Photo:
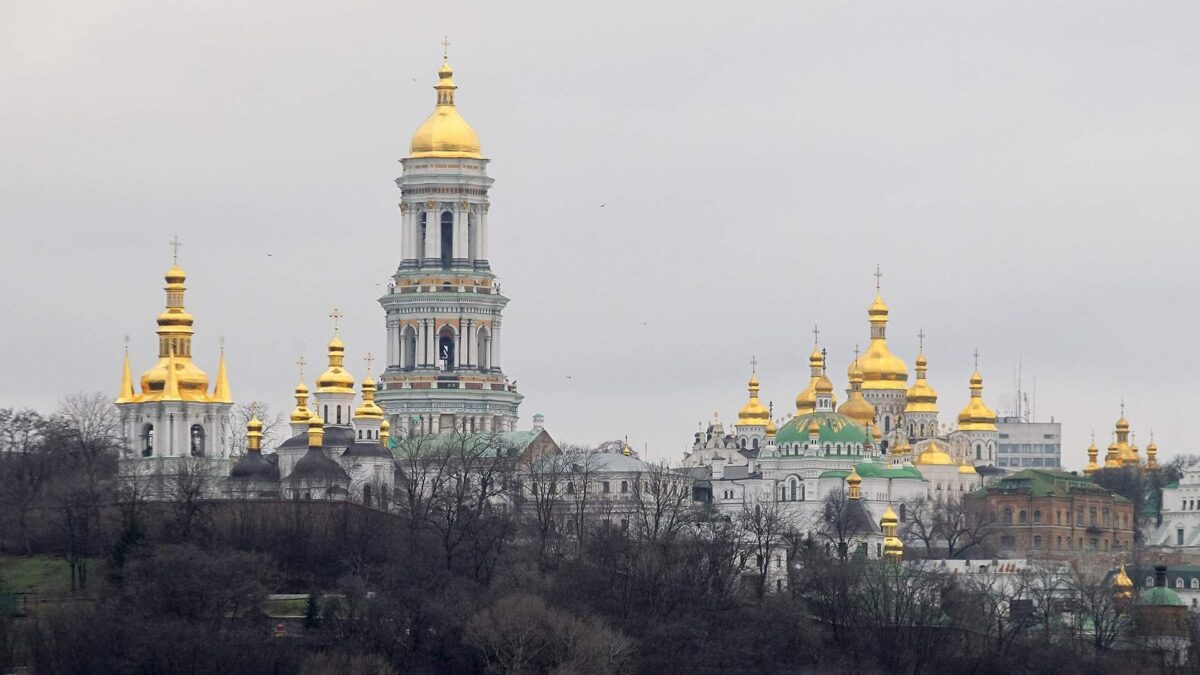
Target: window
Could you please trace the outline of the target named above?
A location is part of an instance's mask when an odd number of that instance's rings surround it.
[[[1148,588],[1154,586],[1154,581],[1153,577],[1148,576],[1145,580],[1144,585],[1144,586]]]
[[[1015,540],[1013,536],[1001,536],[1001,546],[1005,548],[1015,548]]]
[[[1096,526],[1097,522],[1097,508],[1093,506],[1088,508],[1089,516],[1089,526]]]
[[[154,435],[154,426],[151,424],[144,425],[141,437],[143,442],[142,455],[144,457],[149,457],[153,455]]]
[[[1200,590],[1200,579],[1193,577],[1190,581],[1190,588],[1193,590]]]
[[[363,501],[364,505],[368,507],[372,506],[371,486],[366,484],[363,488]]]
[[[1020,524],[1027,524],[1027,515],[1026,511],[1022,510],[1019,513],[1019,520]]]
[[[1083,507],[1081,506],[1077,508],[1076,517],[1074,525],[1081,528],[1084,524],[1084,516]]]
[[[1040,510],[1035,510],[1033,514],[1033,524],[1041,524],[1041,514]]]
[[[610,493],[611,491],[610,485],[609,481],[604,481],[602,484],[602,492],[606,494]]]
[[[1176,530],[1176,545],[1181,547],[1184,543],[1184,531],[1181,527]]]
[[[629,489],[628,482],[622,479],[621,484],[621,493],[624,494],[629,492]]]
[[[1184,588],[1184,582],[1182,577],[1177,577],[1174,584],[1176,589],[1181,590]]]
[[[1013,512],[1011,508],[1006,507],[1002,513],[1002,524],[1013,524]]]
[[[899,522],[906,522],[906,504],[902,502],[899,507]]]
[[[790,499],[793,501],[797,500],[798,494],[798,485],[797,481],[794,477],[790,482]]]
[[[1040,549],[1042,546],[1042,538],[1039,536],[1034,536],[1033,541],[1033,547],[1036,549]]]
[[[1110,512],[1108,508],[1104,508],[1102,511],[1102,520],[1103,526],[1108,527],[1110,524]]]
[[[574,483],[569,481],[566,486],[566,490],[567,494],[575,494],[575,487]]]
[[[192,457],[201,457],[205,456],[205,435],[204,428],[198,424],[193,424],[190,429],[190,453]]]

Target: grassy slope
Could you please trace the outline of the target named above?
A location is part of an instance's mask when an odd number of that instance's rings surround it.
[[[0,582],[5,592],[36,592],[46,594],[65,594],[70,592],[70,570],[65,560],[47,556],[22,557],[18,556],[0,556]]]

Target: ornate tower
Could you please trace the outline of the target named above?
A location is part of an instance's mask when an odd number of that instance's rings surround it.
[[[208,375],[192,361],[193,317],[185,310],[184,299],[186,274],[174,263],[165,276],[166,308],[157,318],[158,361],[140,377],[140,393],[134,390],[128,353],[125,357],[121,389],[115,402],[119,409],[125,444],[122,460],[139,462],[152,471],[175,471],[174,463],[183,458],[194,457],[228,460],[232,446],[231,414],[232,402],[223,349],[218,367],[217,380],[210,394]]]
[[[969,448],[969,460],[976,465],[994,464],[998,434],[996,423],[996,413],[982,401],[983,379],[978,369],[978,351],[975,355],[976,368],[970,379],[969,385],[971,399],[958,415],[956,432],[963,434]]]
[[[889,308],[883,301],[879,291],[879,278],[883,275],[876,269],[877,293],[873,302],[868,309],[870,328],[870,342],[867,349],[857,361],[863,373],[862,387],[864,398],[875,408],[876,423],[887,439],[901,425],[903,412],[907,404],[907,390],[908,370],[904,362],[889,350],[886,339]],[[852,362],[848,374],[852,375],[855,366]],[[884,441],[885,450],[889,441]]]
[[[924,440],[938,436],[938,424],[937,393],[927,382],[927,360],[923,352],[923,344],[916,361],[916,382],[906,395],[906,405],[903,415],[903,424],[910,441]],[[919,337],[923,343],[923,331]]]
[[[501,370],[502,312],[509,300],[501,294],[488,258],[488,193],[493,181],[485,172],[489,161],[481,155],[478,136],[457,110],[454,98],[456,88],[447,62],[438,71],[436,109],[413,134],[409,155],[401,160],[404,174],[395,180],[401,191],[401,261],[386,295],[379,300],[386,314],[387,341],[386,366],[376,401],[394,421],[392,434],[403,436],[455,429],[470,432],[514,430],[522,397]]]

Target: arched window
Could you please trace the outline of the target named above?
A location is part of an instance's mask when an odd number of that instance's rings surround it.
[[[1190,588],[1194,590],[1200,589],[1200,579],[1193,577],[1190,581]]]
[[[153,455],[154,437],[154,426],[151,424],[145,424],[143,428],[141,436],[142,440],[142,457],[149,457]]]
[[[363,488],[363,501],[364,505],[368,507],[372,506],[371,486],[366,484]]]
[[[336,416],[336,423],[340,425],[342,422],[342,409],[340,405],[335,406]]]
[[[201,457],[205,456],[205,435],[204,428],[198,424],[193,424],[190,429],[190,453],[192,457]]]
[[[456,361],[455,350],[455,337],[453,329],[446,325],[439,333],[438,342],[438,360],[441,365],[441,369],[445,371],[450,371],[454,370]]]
[[[1012,524],[1013,520],[1013,509],[1006,507],[1002,513],[1002,524]]]
[[[1182,577],[1177,577],[1175,580],[1175,588],[1181,590],[1184,588],[1184,582]]]
[[[403,360],[402,367],[407,370],[411,370],[416,367],[416,349],[417,337],[416,332],[412,326],[408,326],[405,330],[402,339],[402,350]]]
[[[628,482],[622,479],[621,484],[621,493],[628,493],[629,489]]]
[[[906,504],[902,502],[899,506],[899,514],[898,518],[899,522],[906,522]]]
[[[977,444],[975,450],[976,460],[982,459],[982,445]]]
[[[1154,585],[1154,581],[1153,577],[1148,576],[1145,580],[1144,582],[1144,586],[1147,587],[1153,587]]]
[[[798,484],[795,478],[790,480],[790,498],[792,501],[796,501],[798,497]]]
[[[490,355],[491,337],[486,327],[481,327],[477,335],[476,361],[480,371],[487,371],[490,367]]]
[[[1041,524],[1041,514],[1040,510],[1035,510],[1033,513],[1033,520],[1034,524]]]
[[[1027,523],[1027,515],[1026,511],[1022,510],[1019,513],[1019,524],[1023,524]]]
[[[441,262],[443,268],[449,268],[453,260],[454,232],[453,213],[446,211],[441,214]]]
[[[329,414],[328,405],[325,405],[323,411],[323,419],[324,423],[329,424]]]
[[[884,416],[884,433],[890,432],[891,428],[891,416]]]
[[[757,450],[759,449],[759,440],[756,436],[755,438],[753,438],[751,443],[752,449]]]

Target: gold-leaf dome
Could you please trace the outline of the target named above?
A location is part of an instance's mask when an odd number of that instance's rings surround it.
[[[983,378],[977,369],[970,378],[970,385],[971,397],[968,403],[958,415],[958,431],[996,431],[996,413],[982,402]]]
[[[890,390],[907,389],[908,371],[904,362],[889,350],[886,340],[886,326],[888,319],[889,309],[882,299],[878,292],[868,311],[871,328],[871,340],[867,349],[860,358],[864,379],[863,388],[869,390]]]
[[[851,364],[850,377],[850,388],[847,395],[847,400],[836,410],[841,414],[848,416],[859,424],[864,426],[873,425],[876,412],[874,406],[865,399],[862,394],[863,373],[857,359]]]
[[[819,346],[814,345],[814,349],[809,358],[810,370],[810,380],[806,388],[798,394],[795,401],[796,407],[796,415],[801,416],[815,411],[818,391],[823,394],[828,394],[832,395],[833,387],[825,372],[826,363],[825,356]],[[831,397],[832,404],[836,406],[836,397]]]
[[[950,455],[941,448],[937,441],[930,441],[914,461],[913,464],[921,466],[946,465],[952,465],[954,463]]]
[[[372,378],[368,377],[362,381],[362,390],[363,402],[355,411],[355,418],[382,419],[384,414],[382,409],[375,403],[374,399],[377,386],[375,381]]]
[[[969,463],[966,463],[959,465],[958,472],[960,475],[964,475],[977,474],[975,467]]]
[[[927,368],[927,360],[923,353],[919,353],[916,362],[916,369],[917,375],[915,384],[907,391],[905,413],[937,412],[937,393],[928,383],[926,378]]]
[[[173,265],[165,275],[166,308],[157,318],[159,350],[159,358],[155,365],[143,373],[140,379],[142,393],[138,401],[174,400],[210,402],[214,399],[208,393],[209,376],[191,360],[191,341],[193,334],[193,317],[185,311],[184,302],[186,274],[177,265]],[[166,393],[168,381],[168,364],[169,360],[174,371],[174,379],[178,389],[178,398],[171,397]]]
[[[457,88],[452,79],[453,72],[447,62],[438,71],[439,81],[435,88],[437,92],[437,104],[435,110],[418,128],[412,137],[409,156],[413,158],[437,157],[446,158],[466,158],[481,159],[480,141],[477,134],[457,110],[454,100],[454,92]]]
[[[328,346],[328,368],[320,376],[317,381],[317,393],[353,393],[354,379],[352,375],[343,368],[344,360],[345,346],[336,333]]]
[[[737,425],[742,426],[762,426],[769,422],[770,410],[759,401],[759,381],[753,372],[748,384],[749,400],[739,411]]]

